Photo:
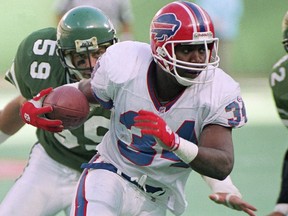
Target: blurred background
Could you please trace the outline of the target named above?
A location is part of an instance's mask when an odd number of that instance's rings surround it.
[[[273,64],[285,53],[281,43],[282,37],[281,26],[282,18],[288,9],[286,0],[271,1],[267,0],[243,0],[243,13],[239,25],[239,31],[233,42],[233,49],[229,50],[228,54],[231,58],[231,65],[227,73],[231,74],[241,85],[244,100],[247,108],[248,122],[247,126],[234,131],[235,154],[236,158],[235,165],[232,175],[234,182],[238,187],[246,200],[258,208],[258,215],[266,215],[273,209],[280,186],[280,177],[282,162],[287,146],[288,135],[287,131],[280,121],[276,111],[269,86],[268,79]],[[57,26],[52,0],[44,0],[40,1],[32,0],[21,1],[11,0],[1,2],[1,9],[0,18],[1,22],[0,47],[0,109],[17,94],[13,86],[3,79],[5,72],[10,66],[19,44],[23,38],[33,31],[50,26]],[[33,128],[27,125],[18,133],[0,145],[0,202],[5,195],[25,165],[29,155],[30,148],[36,140]],[[189,204],[185,216],[196,215],[225,215],[244,215],[244,213],[233,211],[213,203],[208,198],[210,191],[198,175],[194,173],[190,176],[186,191]],[[149,27],[151,19],[159,8],[172,1],[162,0],[131,0],[134,16],[133,29],[134,39],[149,43]]]
[[[230,73],[237,76],[246,77],[267,77],[273,64],[280,56],[284,54],[284,50],[281,50],[281,42],[282,37],[281,28],[281,23],[284,13],[287,9],[287,0],[281,0],[273,1],[265,0],[243,0],[244,6],[243,14],[240,24],[239,33],[235,39],[232,55],[233,69]],[[3,73],[10,65],[12,59],[21,40],[31,32],[38,29],[50,26],[56,26],[56,20],[53,5],[51,0],[42,0],[41,2],[34,0],[18,1],[13,0],[1,2],[1,35],[0,46],[1,50],[0,55],[0,73]],[[134,14],[134,21],[133,30],[135,40],[149,42],[149,27],[151,19],[159,8],[171,1],[163,0],[151,1],[153,0],[131,0]],[[225,7],[222,12],[225,13]]]

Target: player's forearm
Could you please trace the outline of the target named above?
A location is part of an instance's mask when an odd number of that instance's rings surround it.
[[[14,134],[20,129],[21,129],[24,124],[19,114],[19,110],[22,104],[25,100],[26,99],[21,96],[18,96],[8,103],[0,112],[0,131],[5,134],[9,135],[13,135]]]
[[[83,79],[79,84],[78,89],[83,92],[83,93],[86,97],[89,103],[92,104],[98,104],[98,102],[94,96],[91,88],[91,84],[90,83],[91,79]]]

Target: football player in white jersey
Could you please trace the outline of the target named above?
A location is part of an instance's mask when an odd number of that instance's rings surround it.
[[[187,205],[184,192],[187,180],[192,169],[205,177],[214,192],[220,192],[211,199],[217,202],[238,210],[242,210],[251,216],[255,215],[256,208],[240,199],[237,195],[230,180],[229,175],[233,168],[234,160],[232,136],[232,129],[243,126],[247,121],[245,107],[241,97],[239,85],[228,75],[218,68],[219,58],[217,54],[218,44],[218,39],[214,37],[214,27],[209,15],[198,5],[184,1],[179,1],[168,4],[158,11],[152,21],[150,30],[151,42],[151,47],[146,43],[128,41],[119,43],[109,47],[104,55],[100,58],[95,67],[91,79],[72,84],[83,92],[92,104],[99,102],[105,107],[112,110],[110,128],[97,148],[98,152],[89,163],[83,165],[84,170],[78,184],[77,192],[74,199],[71,215],[124,215],[122,216],[165,215],[168,208],[174,215],[180,215],[184,212]]]

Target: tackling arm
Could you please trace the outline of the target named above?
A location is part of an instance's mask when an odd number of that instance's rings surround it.
[[[87,99],[90,104],[98,104],[98,102],[94,96],[91,88],[91,79],[84,79],[80,81],[78,85],[77,83],[77,88],[85,95]]]
[[[14,134],[22,128],[24,124],[19,114],[19,111],[21,106],[26,100],[23,96],[19,95],[8,103],[1,111],[0,109],[0,143],[4,142],[8,137]]]
[[[82,79],[81,81],[73,83],[67,84],[64,85],[66,86],[70,86],[78,89],[84,94],[88,101],[90,105],[92,105],[99,104],[99,103],[96,98],[95,98],[91,88],[91,79]]]

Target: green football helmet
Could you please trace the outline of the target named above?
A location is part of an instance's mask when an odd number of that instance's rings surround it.
[[[287,11],[284,16],[283,20],[282,21],[282,25],[283,39],[282,43],[283,43],[285,51],[288,53],[288,11]]]
[[[89,78],[98,57],[106,51],[109,46],[117,42],[116,31],[108,17],[100,10],[96,8],[88,6],[79,6],[81,7],[76,7],[70,10],[63,16],[58,25],[57,30],[57,41],[58,51],[61,61],[67,72],[69,72],[69,77],[71,81],[78,81],[83,78]],[[93,63],[91,59],[95,59]],[[85,63],[87,60],[89,64]]]

